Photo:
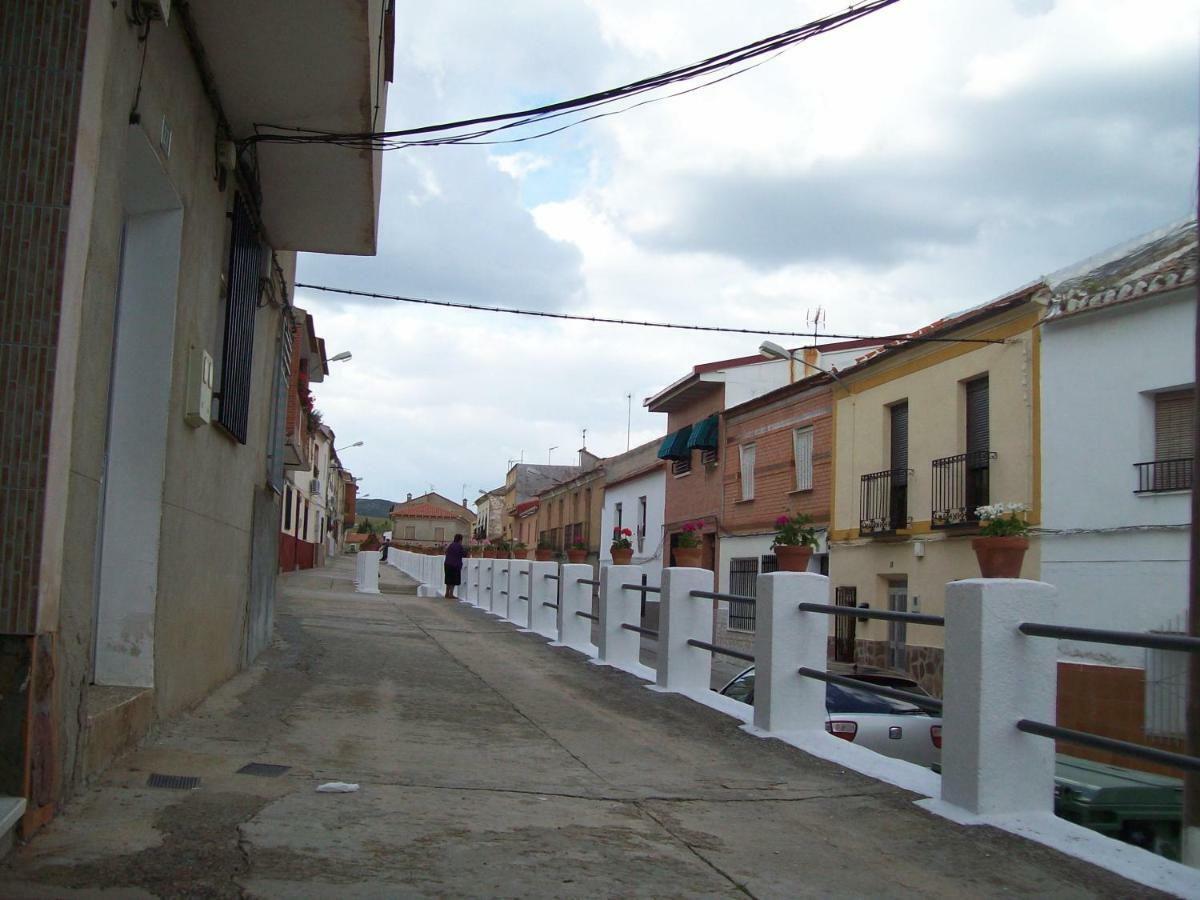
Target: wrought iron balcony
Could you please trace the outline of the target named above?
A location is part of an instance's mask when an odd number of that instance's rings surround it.
[[[860,533],[877,535],[893,533],[909,524],[907,494],[910,469],[892,469],[861,476],[860,509]]]
[[[1193,457],[1187,457],[1154,461],[1134,464],[1137,471],[1137,487],[1134,493],[1145,493],[1190,490],[1192,486]]]
[[[933,460],[931,466],[932,495],[931,522],[933,528],[944,528],[975,524],[978,520],[975,509],[989,503],[990,462],[996,458],[996,453],[988,451],[972,451],[962,454]]]

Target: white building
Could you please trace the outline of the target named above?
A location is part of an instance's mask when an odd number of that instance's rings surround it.
[[[1084,263],[1065,280],[1052,284],[1055,293],[1041,329],[1042,516],[1042,579],[1060,589],[1059,621],[1073,625],[1133,631],[1184,631],[1188,594],[1189,534],[1193,445],[1194,345],[1196,306],[1196,226],[1194,221],[1157,232],[1150,240]],[[1179,656],[1108,645],[1061,642],[1060,662],[1090,678],[1107,678],[1105,693],[1115,683],[1128,682],[1130,695],[1143,694],[1145,734],[1167,737],[1173,733],[1169,719],[1182,716],[1182,673],[1176,702],[1169,657]],[[1126,728],[1143,725],[1134,711]],[[1111,671],[1083,670],[1079,666],[1101,666]],[[1060,686],[1067,673],[1060,664]]]
[[[650,583],[657,585],[661,568],[666,481],[666,464],[656,456],[662,438],[657,439],[604,461],[605,473],[604,503],[601,524],[600,565],[612,564],[610,537],[618,527],[633,530],[633,564],[653,563]]]

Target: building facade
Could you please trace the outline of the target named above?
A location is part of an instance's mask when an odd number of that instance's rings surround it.
[[[667,464],[657,458],[657,451],[662,442],[660,438],[604,460],[604,486],[600,529],[599,560],[601,565],[611,564],[611,541],[615,530],[628,527],[632,532],[632,564],[661,568],[662,562]],[[656,572],[649,583],[657,585],[660,580]]]
[[[836,603],[942,615],[947,582],[979,576],[970,538],[979,531],[975,508],[989,503],[1017,502],[1029,505],[1028,520],[1035,526],[1041,523],[1039,345],[1038,323],[1048,291],[1036,284],[918,331],[909,340],[887,347],[842,373],[834,386],[834,504],[830,559]],[[858,624],[855,649],[860,662],[909,670],[929,689],[941,694],[943,635],[941,627],[877,622]],[[1037,579],[1040,573],[1040,542],[1034,538],[1021,577]],[[957,338],[955,342],[930,342],[928,338]]]
[[[305,4],[289,13],[294,27],[281,33],[271,5],[56,2],[0,6],[0,91],[11,118],[0,176],[8,212],[0,229],[0,253],[8,266],[0,304],[0,363],[8,410],[0,429],[0,457],[7,479],[0,497],[0,689],[6,708],[0,723],[0,794],[26,799],[22,834],[34,832],[83,779],[144,734],[156,719],[188,708],[254,657],[270,637],[282,501],[286,399],[298,318],[291,301],[295,251],[373,254],[380,179],[379,153],[248,143],[258,122],[294,123],[331,131],[369,131],[371,107],[386,100],[386,81],[374,58],[383,23],[377,3]],[[245,54],[248,39],[264,50]]]
[[[390,513],[391,525],[391,539],[393,543],[422,547],[439,547],[450,543],[456,534],[462,534],[465,540],[471,533],[475,525],[475,516],[464,506],[434,492],[430,492],[415,498],[409,493],[407,501],[394,505]]]

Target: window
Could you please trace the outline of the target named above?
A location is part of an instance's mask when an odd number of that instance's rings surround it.
[[[223,341],[218,423],[242,445],[247,441],[250,400],[254,329],[264,248],[259,241],[248,206],[240,193],[234,197],[228,266],[226,277],[226,310]]]
[[[284,520],[283,527],[285,532],[290,530],[292,525],[291,491],[290,486],[285,486],[284,515]]]
[[[298,532],[300,525],[300,520],[302,499],[300,491],[295,491],[296,500],[295,513],[295,524]]]
[[[715,465],[718,460],[718,451],[714,448],[701,450],[701,461],[703,465]]]
[[[613,518],[614,524],[613,531],[615,540],[623,524],[623,520],[622,503],[617,502],[614,506],[614,516]]]
[[[1185,390],[1160,393],[1155,395],[1155,461],[1190,458],[1193,456],[1193,390]]]
[[[638,512],[636,533],[637,545],[637,553],[643,554],[647,527],[647,497],[643,496],[638,498]]]
[[[800,491],[812,490],[813,484],[813,462],[812,458],[813,444],[813,427],[807,427],[794,430],[794,456],[796,479],[795,490]]]
[[[672,460],[672,474],[675,476],[681,476],[690,473],[691,469],[691,462],[690,457],[686,459],[676,460]]]
[[[759,569],[758,557],[730,558],[729,586],[731,594],[756,598],[756,586]],[[728,625],[730,630],[754,632],[756,623],[755,604],[729,600]]]
[[[742,501],[752,500],[754,496],[754,473],[756,448],[754,444],[740,446],[740,470],[742,487],[741,496]]]
[[[309,532],[308,526],[309,518],[309,506],[307,502],[304,502],[303,507],[303,523],[301,540],[307,541]]]
[[[445,527],[435,527],[434,532],[434,540],[440,542],[445,540]]]

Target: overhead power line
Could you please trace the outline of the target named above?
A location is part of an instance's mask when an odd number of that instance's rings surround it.
[[[379,132],[331,133],[284,125],[257,123],[256,128],[269,129],[238,141],[241,146],[263,143],[324,143],[360,149],[391,150],[417,146],[452,144],[519,142],[547,135],[603,116],[616,114],[649,103],[697,90],[749,70],[797,44],[847,25],[895,3],[900,0],[869,0],[842,11],[696,62],[612,88],[578,97],[527,109],[411,128]],[[696,81],[701,83],[666,96],[645,100],[622,109],[585,117],[537,134],[506,140],[482,141],[488,135],[600,107],[672,85]],[[704,81],[710,75],[720,76]]]
[[[420,305],[593,323],[695,331],[793,337],[812,337],[811,332],[772,330],[723,326],[685,324],[632,320],[606,317],[482,305],[463,302],[393,295],[297,282],[294,287],[331,293]],[[900,341],[908,343],[959,343],[1004,344],[1004,339],[933,337],[894,335],[881,336],[875,335],[821,333],[821,337],[845,340],[867,340],[885,343]]]

